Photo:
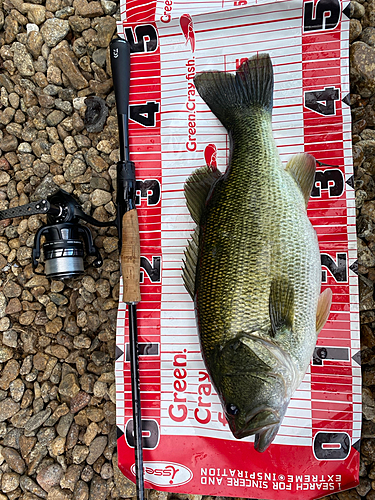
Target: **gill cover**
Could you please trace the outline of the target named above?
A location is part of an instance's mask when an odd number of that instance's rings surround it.
[[[216,349],[211,364],[211,375],[222,403],[229,425],[234,436],[239,439],[256,434],[256,441],[255,446],[258,451],[264,451],[274,438],[285,414],[291,395],[295,388],[297,375],[291,358],[276,345],[254,335],[243,335],[226,343],[222,349]]]

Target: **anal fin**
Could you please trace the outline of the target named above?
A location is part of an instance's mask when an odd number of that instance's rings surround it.
[[[293,329],[294,313],[294,288],[287,278],[277,278],[272,281],[270,290],[269,301],[269,310],[271,325],[271,332],[274,337],[279,333],[286,329],[290,331]]]
[[[315,158],[311,155],[306,153],[302,153],[294,156],[290,159],[286,166],[286,170],[293,178],[299,187],[304,197],[306,206],[307,206],[312,190],[315,177],[316,166],[316,162]]]
[[[186,203],[190,213],[194,221],[199,225],[204,208],[206,200],[214,183],[222,176],[221,172],[215,168],[206,166],[197,169],[189,176],[185,183],[184,188]]]
[[[183,263],[182,276],[186,290],[187,290],[193,300],[195,295],[195,283],[196,271],[198,259],[199,237],[199,226],[197,226],[194,232],[186,250],[185,251],[185,259]]]
[[[316,330],[318,335],[324,326],[328,318],[330,311],[332,300],[332,293],[331,289],[327,288],[320,295],[318,301],[317,311],[316,318]]]

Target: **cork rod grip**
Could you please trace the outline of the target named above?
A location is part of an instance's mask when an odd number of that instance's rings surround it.
[[[141,301],[140,288],[140,244],[138,218],[136,209],[132,209],[123,215],[122,224],[122,238],[121,261],[123,280],[123,302],[128,303],[137,303]]]

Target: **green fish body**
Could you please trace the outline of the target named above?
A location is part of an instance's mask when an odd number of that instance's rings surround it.
[[[232,432],[238,439],[255,433],[255,448],[264,452],[276,435],[291,397],[306,373],[317,339],[317,335],[328,317],[332,291],[326,290],[321,296],[321,265],[317,236],[307,216],[306,208],[315,177],[315,160],[311,155],[301,154],[292,158],[284,170],[272,133],[273,68],[268,54],[261,54],[242,63],[235,75],[222,72],[206,72],[196,76],[195,85],[202,98],[227,129],[231,142],[231,160],[224,175],[209,166],[198,169],[186,180],[185,193],[188,207],[197,227],[186,253],[183,274],[185,285],[195,302],[197,321],[202,351],[208,372],[220,398]]]

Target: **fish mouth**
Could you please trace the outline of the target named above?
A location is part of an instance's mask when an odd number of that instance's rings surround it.
[[[233,427],[232,432],[235,438],[240,439],[251,435],[258,434],[262,434],[267,431],[272,429],[279,428],[281,421],[279,414],[274,409],[270,408],[263,408],[265,407],[253,410],[246,415],[246,420],[245,424],[240,427],[236,427],[235,422],[233,422]]]

